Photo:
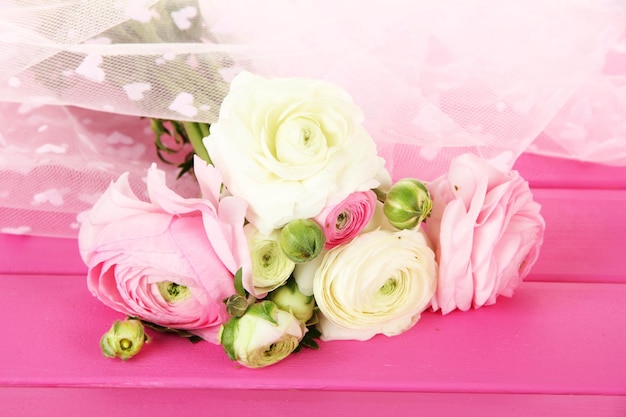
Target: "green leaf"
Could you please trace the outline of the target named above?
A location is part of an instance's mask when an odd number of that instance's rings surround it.
[[[304,347],[316,350],[319,349],[319,346],[317,342],[312,338],[303,338],[302,342],[301,340],[301,345]]]
[[[171,135],[171,134],[168,129],[164,126],[163,120],[159,119],[151,119],[151,128],[157,138],[160,138],[165,132],[167,135]]]
[[[210,134],[210,124],[204,123],[198,123],[200,130],[203,136],[204,137],[208,137]]]
[[[242,277],[242,268],[240,268],[236,273],[234,277],[234,286],[237,293],[238,294],[245,297],[247,296],[247,293],[243,286]]]
[[[319,339],[321,336],[321,332],[314,326],[307,327],[307,331],[304,336],[301,340],[298,346],[293,352],[298,352],[302,350],[302,348],[307,348],[316,350],[319,349],[319,345],[315,339]]]
[[[176,134],[172,136],[176,142],[180,144],[185,143],[190,143],[189,137],[189,133],[186,129],[186,125],[182,123],[177,121],[171,121],[171,123],[174,129],[175,133]]]
[[[180,170],[178,176],[177,174],[177,179],[181,178],[185,173],[190,172],[193,176],[194,172],[193,170],[194,166],[194,162],[193,158],[195,154],[194,152],[189,152],[186,156],[184,162],[181,163],[177,166]]]

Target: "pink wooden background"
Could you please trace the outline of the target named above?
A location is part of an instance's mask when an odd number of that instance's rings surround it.
[[[511,299],[500,298],[496,305],[464,313],[441,314],[425,313],[415,329],[394,338],[379,337],[367,342],[324,342],[318,352],[304,351],[275,366],[261,370],[248,370],[229,361],[219,347],[207,343],[193,344],[176,337],[151,333],[153,340],[139,356],[127,362],[105,359],[99,352],[98,339],[120,315],[103,306],[87,292],[84,277],[85,268],[79,258],[75,240],[0,235],[0,313],[3,335],[0,339],[0,416],[170,416],[174,415],[329,416],[380,416],[384,415],[445,416],[626,416],[626,269],[622,266],[626,251],[626,168],[615,168],[525,155],[516,166],[530,182],[548,224],[542,255],[529,278]]]

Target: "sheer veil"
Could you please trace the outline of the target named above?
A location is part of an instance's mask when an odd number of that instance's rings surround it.
[[[336,83],[349,92],[364,112],[366,125],[394,177],[409,174],[429,181],[442,173],[453,156],[468,150],[511,166],[522,151],[609,164],[626,164],[626,3],[622,0],[496,0],[407,0],[383,1],[275,0],[256,2],[245,0],[112,0],[0,1],[0,232],[75,237],[80,216],[118,175],[128,170],[139,194],[146,169],[156,158],[149,118],[178,119],[211,123],[217,119],[220,104],[234,75],[244,70],[267,76],[320,78]],[[172,184],[182,194],[195,192],[192,178],[173,179]],[[163,168],[174,173],[176,166],[163,164]]]

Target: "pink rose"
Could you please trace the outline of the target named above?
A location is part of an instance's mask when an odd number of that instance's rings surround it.
[[[325,249],[330,249],[343,243],[348,242],[358,235],[368,223],[372,217],[376,207],[376,195],[372,190],[361,192],[357,192],[350,194],[347,198],[337,205],[325,208],[313,219],[323,228],[326,239]]]
[[[464,311],[495,303],[498,295],[511,296],[536,261],[542,244],[545,224],[540,212],[540,205],[534,201],[527,182],[522,179],[517,171],[502,172],[483,159],[471,154],[464,154],[452,160],[448,174],[430,183],[429,188],[433,201],[433,210],[426,224],[426,231],[435,246],[439,270],[438,287],[433,302],[433,308],[445,314],[457,308]]]
[[[88,289],[106,305],[122,313],[140,318],[163,326],[189,330],[216,344],[219,325],[228,319],[222,300],[235,292],[233,280],[234,273],[241,267],[248,269],[247,242],[242,230],[247,204],[237,197],[226,197],[219,201],[221,178],[218,170],[197,159],[195,165],[203,198],[182,198],[165,185],[165,174],[154,166],[148,171],[147,184],[150,201],[142,201],[131,190],[126,173],[110,186],[88,214],[80,228],[79,243],[81,255],[88,268]]]

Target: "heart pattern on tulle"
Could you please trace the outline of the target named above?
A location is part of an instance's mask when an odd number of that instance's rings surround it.
[[[35,194],[31,202],[32,205],[40,205],[46,203],[48,203],[54,206],[61,206],[64,204],[64,200],[62,192],[55,188],[54,189],[50,189],[40,193]]]
[[[103,61],[102,57],[98,55],[91,54],[86,56],[80,65],[76,68],[75,73],[82,76],[87,79],[91,81],[98,82],[103,82],[105,78],[105,74],[104,70],[100,66]]]
[[[151,84],[147,83],[136,82],[124,85],[123,88],[127,95],[130,100],[143,100],[145,92],[151,89]]]
[[[176,11],[172,12],[171,15],[172,19],[176,25],[180,30],[186,30],[191,27],[191,23],[190,19],[194,18],[197,14],[197,8],[192,6],[188,6]]]
[[[134,142],[133,138],[123,134],[117,131],[114,131],[113,133],[106,137],[106,143],[114,145],[118,144],[125,145],[132,145]]]
[[[19,226],[17,227],[7,227],[0,229],[0,233],[13,234],[20,235],[29,233],[32,229],[28,226]]]
[[[175,99],[168,108],[178,113],[188,117],[192,117],[196,115],[198,111],[196,107],[193,105],[194,99],[193,95],[187,92],[183,92],[178,94]]]

